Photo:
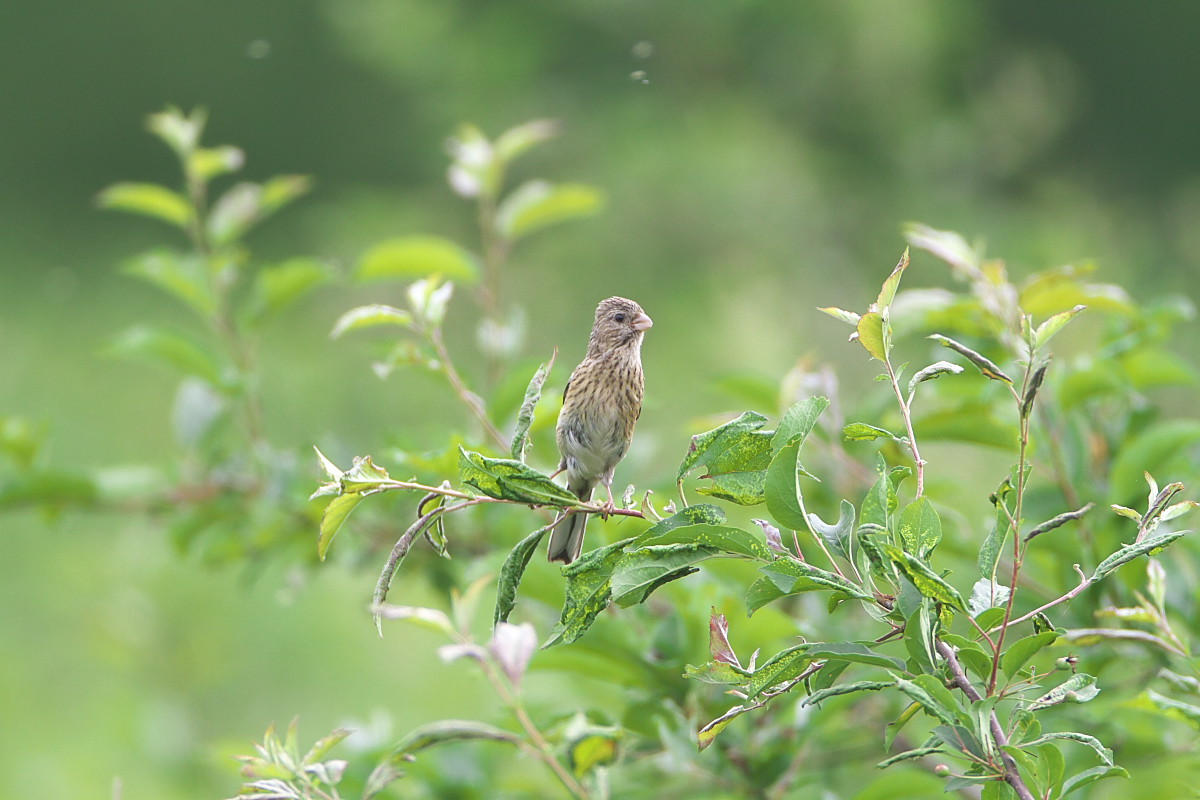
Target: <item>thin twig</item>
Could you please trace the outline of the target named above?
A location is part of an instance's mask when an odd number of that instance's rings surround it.
[[[554,754],[551,746],[526,711],[523,705],[509,688],[496,670],[493,664],[484,658],[479,661],[487,679],[502,701],[513,713],[535,749],[535,755],[547,765],[566,789],[576,797],[587,799],[590,795],[587,790],[566,768]],[[470,642],[464,637],[460,637],[464,643]]]
[[[907,433],[908,445],[916,466],[916,498],[922,497],[924,492],[924,469],[925,463],[920,454],[912,423],[910,406],[906,401],[898,381],[898,377],[888,359],[885,364],[887,374],[898,402]]]
[[[1020,413],[1019,454],[1017,466],[1014,511],[1009,514],[1002,498],[1000,504],[1008,517],[1013,540],[1013,560],[1009,588],[1009,595],[1005,606],[1004,617],[999,627],[999,632],[993,647],[992,669],[988,683],[988,696],[992,695],[995,690],[1003,645],[1013,612],[1015,600],[1018,592],[1018,581],[1024,553],[1020,536],[1020,522],[1022,515],[1024,494],[1026,487],[1029,428],[1029,413]],[[1022,390],[1019,396],[1010,385],[1019,413],[1023,408],[1025,389],[1030,379],[1030,370],[1026,369]]]
[[[457,395],[477,419],[487,434],[502,451],[506,451],[511,445],[488,415],[479,396],[469,389],[455,367],[442,338],[440,327],[435,327],[429,334],[429,339],[438,357],[442,372]]]
[[[1072,564],[1075,570],[1082,580],[1075,588],[1063,595],[1017,618],[1006,620],[988,631],[993,634],[1006,626],[1012,626],[1024,622],[1049,609],[1066,601],[1071,600],[1093,584],[1093,580],[1085,575],[1078,564]]]

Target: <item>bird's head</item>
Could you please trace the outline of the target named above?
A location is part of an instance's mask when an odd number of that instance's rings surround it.
[[[589,351],[598,349],[602,352],[639,344],[643,333],[653,325],[652,320],[636,302],[622,297],[612,297],[602,301],[597,307],[594,324],[589,345]]]

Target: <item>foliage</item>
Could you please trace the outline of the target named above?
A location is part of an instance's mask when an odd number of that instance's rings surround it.
[[[146,127],[175,153],[183,175],[180,190],[149,183],[123,182],[110,186],[97,196],[99,207],[145,216],[168,225],[184,236],[188,249],[159,248],[129,260],[123,272],[158,289],[185,312],[178,327],[139,323],[112,338],[106,349],[111,355],[160,364],[180,379],[171,416],[173,433],[181,454],[177,468],[170,475],[155,467],[110,469],[91,472],[51,469],[40,456],[41,442],[26,422],[10,419],[4,430],[5,447],[18,469],[0,488],[2,506],[36,505],[51,511],[67,506],[152,512],[167,516],[172,537],[181,549],[197,550],[208,560],[225,563],[291,547],[296,554],[306,553],[312,517],[299,495],[296,459],[269,442],[260,394],[261,373],[256,358],[264,329],[292,304],[335,279],[332,269],[318,260],[299,256],[276,263],[259,263],[247,248],[243,238],[259,224],[309,191],[309,180],[301,175],[276,176],[261,183],[242,181],[216,192],[215,182],[240,170],[246,158],[233,146],[207,147],[201,143],[207,115],[200,109],[186,115],[174,108],[149,116]]]
[[[980,785],[986,797],[1060,797],[1102,779],[1127,775],[1103,740],[1089,733],[1062,729],[1061,705],[1090,703],[1104,682],[1077,669],[1076,655],[1051,657],[1063,643],[1138,642],[1171,654],[1185,672],[1194,670],[1187,645],[1171,628],[1165,603],[1166,573],[1153,557],[1187,533],[1171,524],[1198,504],[1179,499],[1182,482],[1161,488],[1147,472],[1150,492],[1142,512],[1116,501],[1131,498],[1129,448],[1144,456],[1181,431],[1179,421],[1147,419],[1128,389],[1188,374],[1162,347],[1170,336],[1161,311],[1139,309],[1118,288],[1094,283],[1081,271],[1055,270],[1014,285],[1000,262],[987,260],[955,234],[913,225],[909,242],[943,260],[968,291],[915,298],[899,290],[911,258],[907,250],[865,312],[821,309],[854,328],[851,337],[882,369],[881,379],[896,408],[894,421],[850,422],[841,431],[847,443],[877,442],[873,477],[856,498],[829,497],[800,454],[831,400],[812,396],[796,402],[770,431],[767,416],[750,411],[693,439],[675,476],[683,506],[661,512],[630,488],[618,513],[651,522],[640,534],[598,547],[561,571],[567,584],[559,620],[542,648],[579,644],[608,607],[630,609],[719,559],[746,562],[753,570],[744,584],[742,605],[750,615],[773,606],[795,609],[799,595],[826,593],[828,613],[842,617],[840,639],[800,641],[764,659],[736,655],[726,615],[713,609],[709,621],[709,660],[683,672],[692,681],[720,687],[737,702],[694,730],[699,752],[721,742],[740,716],[763,714],[798,693],[800,708],[817,708],[857,697],[894,696],[880,767],[934,761],[948,791]],[[561,493],[546,475],[521,462],[463,450],[457,480],[434,486],[392,481],[382,470],[362,477],[363,459],[347,474],[322,458],[331,480],[317,492],[334,496],[323,526],[341,525],[339,501],[397,489],[428,493],[402,549],[435,518],[441,527],[451,513],[493,504],[602,511]],[[1014,461],[990,498],[995,526],[976,538],[975,575],[961,580],[940,564],[939,547],[969,548],[971,533],[956,525],[952,544],[930,482],[941,466],[922,457],[921,444],[939,439],[1000,448]],[[1137,607],[1105,612],[1108,619],[1144,622],[1156,630],[1073,627],[1072,605],[1087,603],[1091,586],[1134,563],[1147,563],[1152,579]],[[1051,342],[1091,305],[1108,317],[1104,344],[1051,380]],[[499,574],[495,631],[505,630],[533,551],[549,526],[542,523],[513,549]],[[964,364],[939,359],[912,372],[893,359],[901,336],[922,330]],[[764,506],[769,517],[754,528],[730,521],[719,505],[688,505],[685,486],[691,473],[703,467],[697,492],[739,506]],[[1025,576],[1036,548],[1052,561],[1073,559],[1078,582],[1053,593]],[[782,795],[797,778],[795,765],[781,774],[744,770],[742,791]],[[568,790],[580,797],[606,794],[609,779],[601,769]],[[1112,459],[1094,464],[1085,450],[1097,436],[1107,439]],[[809,509],[812,495],[841,509],[831,524]],[[1093,753],[1094,766],[1064,756],[1065,744],[1082,744]],[[526,445],[495,437],[496,427],[484,425],[499,450],[523,456]],[[1191,715],[1150,689],[1145,706]],[[381,603],[398,564],[389,561],[375,593]],[[1089,514],[1104,495],[1115,515],[1097,522]],[[1130,371],[1132,363],[1165,365],[1153,376]],[[673,593],[671,603],[695,602],[702,590]],[[1046,612],[1067,609],[1066,625],[1054,625]],[[1143,463],[1160,471],[1173,463],[1152,457]],[[535,396],[545,378],[543,367],[530,384]],[[1060,527],[1078,531],[1064,546]],[[1123,517],[1136,525],[1123,531],[1114,524]],[[463,395],[473,414],[483,408]]]
[[[539,467],[553,424],[553,354],[541,364],[520,362],[522,317],[502,301],[503,272],[518,242],[552,224],[596,213],[600,192],[582,184],[505,183],[513,160],[555,135],[553,123],[535,121],[490,139],[467,125],[450,141],[448,182],[479,211],[479,249],[425,234],[395,237],[367,249],[351,275],[355,283],[402,282],[404,305],[363,304],[340,315],[331,336],[375,328],[399,335],[374,371],[383,378],[410,367],[438,377],[461,404],[471,431],[450,433],[443,453],[356,457],[345,469],[317,450],[326,480],[311,496],[329,499],[318,524],[296,488],[299,478],[265,436],[256,353],[263,328],[281,310],[334,277],[328,266],[303,257],[265,266],[252,259],[242,239],[253,226],[306,191],[307,181],[290,175],[213,192],[213,181],[242,167],[240,150],[200,146],[205,116],[169,110],[151,117],[150,129],[180,157],[184,189],[124,182],[102,192],[100,205],[157,219],[185,233],[190,249],[147,253],[127,269],[188,309],[192,330],[138,326],[115,338],[113,353],[164,363],[182,377],[175,415],[183,460],[178,474],[124,495],[136,508],[168,511],[177,542],[231,562],[303,541],[321,561],[362,529],[391,531],[382,518],[346,523],[369,498],[398,492],[411,498],[412,521],[393,542],[374,586],[371,607],[377,626],[396,619],[430,628],[448,640],[438,655],[474,665],[508,712],[506,721],[445,720],[427,725],[357,762],[326,757],[347,734],[339,728],[301,756],[294,723],[282,740],[272,729],[244,764],[241,797],[368,797],[400,791],[420,761],[432,786],[440,779],[433,748],[470,741],[510,746],[573,797],[602,797],[677,790],[696,796],[785,796],[821,778],[808,762],[838,715],[869,731],[877,766],[907,775],[931,772],[948,791],[980,787],[983,797],[1061,797],[1128,773],[1112,727],[1096,709],[1111,692],[1144,714],[1194,727],[1200,718],[1195,660],[1172,618],[1181,595],[1157,555],[1187,535],[1175,522],[1195,508],[1180,480],[1156,481],[1194,472],[1195,421],[1164,418],[1144,394],[1153,387],[1194,383],[1192,368],[1170,352],[1173,329],[1189,312],[1179,304],[1145,308],[1081,268],[1055,268],[1015,284],[1003,266],[954,234],[914,224],[908,244],[946,263],[960,290],[901,290],[911,259],[907,249],[866,310],[820,309],[853,329],[850,338],[882,370],[868,420],[843,423],[836,383],[826,395],[799,396],[776,420],[755,409],[680,442],[680,466],[657,487],[679,493],[665,504],[630,485],[612,516],[630,526],[552,577],[563,585],[555,610],[535,551],[556,518],[567,511],[608,512],[569,494]],[[37,431],[20,419],[5,419],[0,440],[13,471],[0,492],[5,504],[61,508],[115,503],[110,484],[93,475],[57,472],[46,465]],[[530,700],[529,674],[542,660],[578,679],[620,682],[628,694],[623,708],[597,707],[582,693],[556,698],[554,710]],[[419,539],[430,545],[429,576],[446,588],[450,611],[389,602],[398,573]],[[446,323],[457,286],[473,288],[483,363],[469,371],[447,346]],[[984,526],[967,517],[959,471],[1003,457]],[[496,593],[486,637],[471,631],[494,573]],[[478,533],[524,531],[507,554]],[[443,569],[453,550],[471,564],[457,573]],[[1079,353],[1052,359],[1050,343],[1070,343]],[[411,478],[394,479],[382,461],[394,459]]]

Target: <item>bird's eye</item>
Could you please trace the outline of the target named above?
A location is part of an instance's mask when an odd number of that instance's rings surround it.
[[[623,323],[626,319],[626,314],[622,312],[619,312],[613,315],[613,320],[618,323]]]

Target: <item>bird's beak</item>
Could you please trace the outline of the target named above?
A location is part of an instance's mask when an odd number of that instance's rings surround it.
[[[636,316],[632,322],[632,327],[639,332],[647,330],[653,326],[653,321],[648,315],[642,312]]]

